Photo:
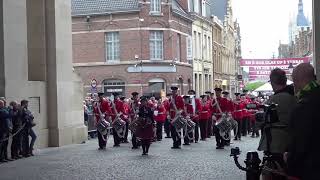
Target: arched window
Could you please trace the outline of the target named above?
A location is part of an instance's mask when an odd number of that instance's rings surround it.
[[[116,92],[120,94],[121,95],[125,95],[125,82],[119,79],[106,79],[108,80],[104,80],[102,84],[103,84],[103,90],[106,96],[111,96],[112,94],[112,93]]]

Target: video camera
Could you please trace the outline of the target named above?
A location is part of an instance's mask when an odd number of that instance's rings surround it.
[[[259,109],[263,109],[263,111],[260,111],[256,113],[256,120],[257,122],[261,122],[261,126],[264,130],[263,134],[264,133],[267,133],[267,150],[264,154],[263,160],[262,162],[259,158],[258,152],[252,151],[254,152],[247,152],[247,156],[245,161],[246,167],[242,167],[238,161],[238,158],[241,152],[239,148],[238,147],[234,148],[231,149],[231,153],[230,156],[234,158],[235,163],[238,168],[246,172],[246,179],[249,180],[259,180],[263,167],[267,164],[272,163],[276,160],[274,160],[269,152],[270,146],[270,140],[268,137],[268,133],[270,136],[270,128],[272,128],[272,124],[278,122],[279,122],[279,120],[276,108],[278,107],[278,104],[273,103],[268,105],[267,104],[259,106]]]

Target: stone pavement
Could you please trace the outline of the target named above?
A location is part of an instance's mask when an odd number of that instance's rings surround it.
[[[179,150],[171,150],[172,143],[172,139],[165,139],[160,142],[156,142],[151,145],[149,152],[149,156],[141,156],[143,150],[131,150],[131,144],[121,144],[121,147],[116,148],[112,148],[113,142],[110,138],[106,151],[97,151],[97,139],[90,140],[84,144],[73,145],[57,148],[50,148],[38,150],[36,156],[7,163],[0,164],[0,180],[93,180],[95,179],[100,180],[115,179],[119,180],[144,179],[148,180],[165,179],[202,179],[225,180],[240,180],[245,179],[245,173],[237,169],[230,155],[230,148],[236,146],[240,147],[242,153],[239,161],[244,165],[245,152],[256,149],[259,139],[245,138],[240,142],[236,142],[223,150],[216,150],[214,137],[204,142],[202,140],[200,143],[189,146],[184,146]]]

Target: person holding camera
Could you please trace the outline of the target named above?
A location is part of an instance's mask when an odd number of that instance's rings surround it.
[[[275,119],[271,118],[270,122],[266,123],[263,129],[262,128],[263,132],[258,149],[259,150],[272,155],[273,159],[277,162],[283,167],[285,166],[283,161],[282,154],[288,149],[289,141],[289,131],[288,126],[290,117],[290,113],[292,112],[294,107],[296,103],[296,99],[294,95],[291,90],[291,86],[287,86],[287,81],[286,72],[278,68],[277,69],[272,70],[270,76],[270,80],[274,93],[270,98],[266,104],[276,104],[276,113],[278,118]]]
[[[312,180],[319,179],[318,169],[320,169],[319,146],[318,142],[319,136],[318,134],[320,125],[320,115],[319,111],[320,103],[320,84],[316,81],[314,69],[309,63],[302,63],[295,68],[293,72],[293,78],[295,91],[298,98],[298,102],[297,105],[292,112],[289,124],[289,129],[290,141],[288,153],[285,153],[285,160],[287,161],[288,173],[290,176],[294,176],[302,180]]]

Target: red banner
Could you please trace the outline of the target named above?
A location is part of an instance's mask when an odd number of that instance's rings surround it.
[[[240,66],[283,66],[287,65],[288,66],[291,62],[293,65],[293,66],[297,65],[301,63],[308,63],[311,61],[311,57],[304,57],[302,58],[292,58],[274,59],[244,59],[240,60]]]

